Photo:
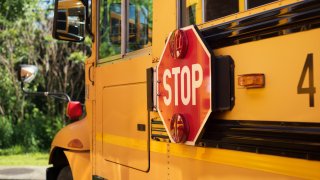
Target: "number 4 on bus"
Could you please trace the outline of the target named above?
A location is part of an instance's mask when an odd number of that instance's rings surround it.
[[[316,93],[316,89],[314,86],[314,80],[313,63],[313,54],[311,53],[309,54],[308,54],[302,71],[299,82],[297,88],[297,93],[300,94],[309,94],[309,105],[310,107],[314,107],[314,94]],[[309,74],[309,87],[303,87],[303,84],[306,77],[307,71]]]

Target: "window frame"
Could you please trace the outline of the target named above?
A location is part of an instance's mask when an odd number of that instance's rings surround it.
[[[99,56],[100,40],[100,1],[102,0],[97,0],[97,13],[96,15],[97,19],[96,23],[97,35],[97,62],[98,64],[103,63],[111,63],[115,61],[130,59],[134,58],[135,57],[147,54],[150,54],[150,50],[152,45],[152,41],[151,40],[151,45],[146,47],[129,52],[127,52],[127,50],[129,43],[129,12],[129,8],[130,0],[121,0],[121,46],[120,44],[121,49],[120,54],[115,55],[107,57],[100,58]]]
[[[281,1],[279,0],[275,0],[272,2],[267,3],[262,5],[250,8],[249,7],[249,0],[238,0],[238,4],[239,10],[237,13],[230,14],[226,16],[221,17],[214,19],[206,21],[205,20],[205,13],[206,15],[204,4],[205,4],[205,0],[201,0],[201,10],[202,8],[201,17],[201,22],[194,24],[197,25],[209,22],[210,21],[215,21],[215,20],[223,18],[234,15],[238,13],[239,13],[264,6],[273,3]],[[177,0],[177,27],[179,28],[184,27],[183,16],[183,5],[185,0]]]

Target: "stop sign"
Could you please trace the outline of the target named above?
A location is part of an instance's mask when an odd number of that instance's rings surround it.
[[[203,42],[195,26],[189,26],[179,30],[177,30],[171,33],[159,62],[157,69],[157,77],[158,81],[157,92],[157,105],[160,116],[172,142],[194,145],[212,110],[211,89],[211,54],[209,50]]]

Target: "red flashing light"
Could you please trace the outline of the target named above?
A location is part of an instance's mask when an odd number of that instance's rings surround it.
[[[171,56],[175,59],[180,59],[184,58],[187,52],[188,48],[188,39],[186,34],[184,31],[177,29],[172,34],[169,40],[170,52]]]
[[[70,101],[67,106],[67,111],[66,113],[68,117],[72,120],[76,120],[78,119],[82,116],[83,112],[82,106],[80,102],[76,101]]]
[[[188,123],[181,114],[174,114],[170,122],[170,133],[174,141],[174,142],[178,143],[182,143],[186,142],[187,139],[189,134],[189,125]]]

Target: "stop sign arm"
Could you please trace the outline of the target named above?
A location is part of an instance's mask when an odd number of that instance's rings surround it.
[[[156,93],[157,87],[157,83],[156,77],[157,79],[156,72],[156,68],[152,67],[151,67],[147,69],[146,68],[147,90],[147,110],[150,111],[157,111],[156,107],[157,105],[157,91]]]

